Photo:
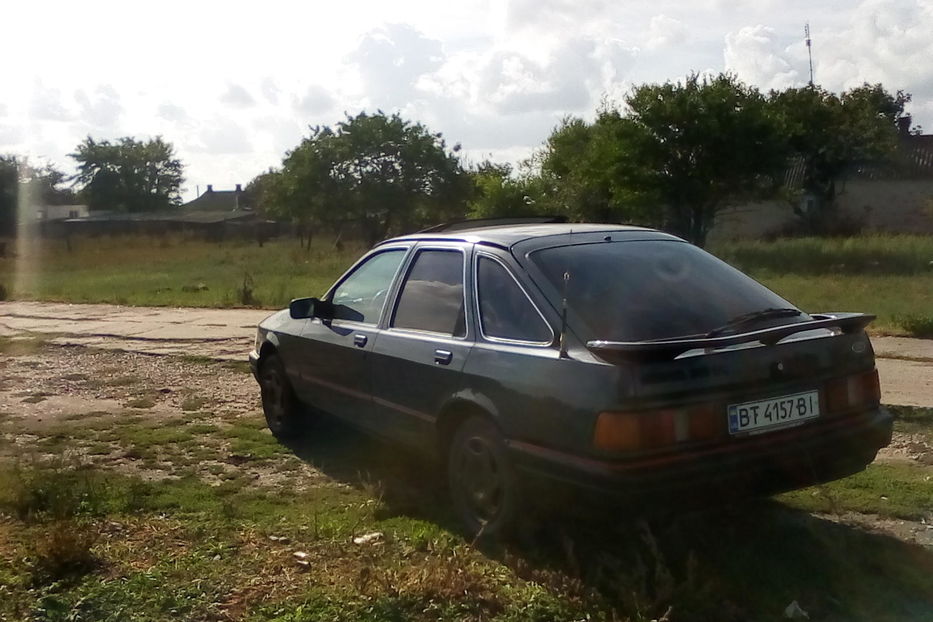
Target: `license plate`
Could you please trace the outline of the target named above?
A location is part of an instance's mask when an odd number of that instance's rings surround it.
[[[795,425],[806,420],[820,416],[819,391],[809,391],[775,398],[753,401],[728,406],[729,434],[765,432],[771,430]]]

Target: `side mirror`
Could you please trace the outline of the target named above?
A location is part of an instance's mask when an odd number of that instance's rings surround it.
[[[331,302],[312,297],[296,299],[292,300],[289,305],[289,314],[292,319],[296,319],[319,318],[323,320],[329,320],[334,318],[334,306]]]
[[[315,298],[299,298],[291,301],[289,305],[289,314],[292,319],[305,319],[314,317],[315,307],[319,301]]]

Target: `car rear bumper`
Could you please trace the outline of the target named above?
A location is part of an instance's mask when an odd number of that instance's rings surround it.
[[[844,477],[860,471],[873,461],[878,450],[890,443],[894,420],[885,408],[880,408],[857,415],[853,415],[824,426],[792,429],[779,434],[767,434],[725,445],[632,460],[602,460],[586,458],[516,442],[509,443],[520,471],[534,480],[561,481],[616,498],[636,497],[641,501],[673,502],[679,505],[703,505],[707,500],[778,493]]]
[[[248,358],[251,371],[254,377],[258,382],[259,360],[259,354],[254,350],[249,353]]]

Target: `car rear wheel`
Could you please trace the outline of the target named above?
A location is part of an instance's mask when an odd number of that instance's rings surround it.
[[[270,354],[261,362],[259,380],[263,410],[267,424],[270,430],[277,438],[284,439],[296,437],[300,429],[300,425],[302,414],[302,408],[288,380],[284,367],[278,355]]]
[[[502,435],[493,423],[481,417],[470,417],[457,428],[449,448],[448,459],[448,482],[454,506],[461,520],[471,536],[496,538],[508,536],[515,525],[519,503],[519,493],[515,473]]]

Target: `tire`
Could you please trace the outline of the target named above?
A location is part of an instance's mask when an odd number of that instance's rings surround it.
[[[280,357],[276,354],[270,354],[262,360],[260,364],[259,381],[263,410],[268,427],[275,437],[281,439],[292,439],[299,435],[303,416],[303,409],[290,384]]]
[[[457,428],[448,450],[448,484],[454,507],[469,536],[477,538],[506,538],[511,535],[516,524],[520,502],[517,480],[503,437],[496,426],[487,419],[479,417],[469,417]]]

